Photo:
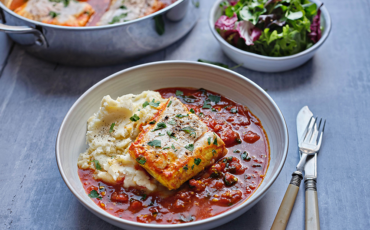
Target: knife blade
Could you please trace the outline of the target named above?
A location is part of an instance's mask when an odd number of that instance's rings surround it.
[[[306,128],[308,123],[313,115],[313,113],[309,110],[308,106],[304,106],[298,113],[296,122],[297,124],[297,131],[298,141],[299,143],[303,140],[305,131]],[[317,177],[317,152],[315,155],[311,156],[308,157],[304,168],[305,174],[304,179],[316,179]]]

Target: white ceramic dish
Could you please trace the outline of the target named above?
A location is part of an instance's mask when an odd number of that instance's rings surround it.
[[[93,213],[104,220],[119,227],[127,229],[190,229],[194,230],[212,228],[223,224],[241,215],[259,201],[271,186],[279,174],[284,164],[288,148],[288,133],[284,118],[276,104],[266,92],[250,80],[230,70],[202,63],[181,61],[168,61],[147,64],[127,69],[112,75],[99,82],[82,95],[69,110],[62,123],[56,141],[56,157],[58,166],[63,179],[71,191],[81,203]],[[153,90],[167,87],[187,87],[204,88],[221,94],[248,107],[261,121],[269,137],[271,156],[270,164],[264,181],[255,193],[247,200],[229,211],[208,219],[187,223],[174,225],[144,224],[121,219],[111,215],[99,207],[87,196],[77,173],[77,161],[79,153],[83,152],[86,147],[85,143],[86,121],[99,108],[102,97],[109,94],[113,98],[130,93],[138,94],[145,90]]]
[[[220,45],[223,51],[230,59],[239,64],[243,62],[243,67],[254,70],[264,72],[277,72],[286,71],[297,67],[303,64],[313,57],[314,54],[325,41],[329,35],[331,30],[331,19],[329,13],[324,4],[321,8],[322,13],[321,16],[321,25],[324,29],[322,34],[322,38],[318,42],[308,49],[294,55],[282,57],[273,57],[265,56],[241,50],[231,45],[223,39],[215,29],[214,26],[216,21],[222,14],[221,9],[219,5],[223,0],[216,0],[211,10],[209,20],[209,25],[211,30],[213,34],[216,38]],[[321,2],[317,0],[310,0],[320,6]]]

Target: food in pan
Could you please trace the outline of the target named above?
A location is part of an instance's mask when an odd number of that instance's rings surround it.
[[[320,8],[316,4],[306,0],[229,0],[221,2],[220,6],[223,14],[215,23],[215,28],[222,37],[230,44],[240,49],[261,55],[278,57],[292,55],[299,53],[309,48],[319,41],[321,37],[320,17],[321,13]]]
[[[76,1],[40,0],[29,0],[21,6],[17,8],[14,12],[22,16],[32,20],[39,21],[45,23],[64,26],[85,26],[91,17],[94,13],[94,9],[88,3],[80,1]]]
[[[112,24],[129,21],[149,15],[162,9],[176,1],[177,0],[79,0],[30,0],[26,1],[20,0],[11,0],[13,1],[8,1],[7,6],[16,13],[29,19],[45,23],[63,26],[72,26],[76,27],[83,26],[91,26]]]
[[[109,213],[121,218],[138,222],[168,224],[184,223],[208,218],[229,210],[249,198],[262,182],[269,164],[269,145],[267,136],[259,119],[244,106],[234,102],[216,93],[202,89],[174,88],[166,88],[155,91],[146,91],[138,95],[129,94],[113,100],[109,95],[104,97],[98,112],[88,120],[86,139],[89,146],[87,150],[79,156],[78,163],[80,179],[88,195],[98,205]]]

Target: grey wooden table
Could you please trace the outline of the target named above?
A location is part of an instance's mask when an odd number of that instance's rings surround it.
[[[370,1],[366,0],[341,1],[333,0],[326,0],[325,4],[332,16],[333,28],[330,37],[312,60],[300,67],[289,72],[269,74],[256,72],[241,68],[235,70],[255,82],[268,91],[283,112],[290,132],[290,140],[289,153],[284,167],[280,175],[265,197],[256,205],[240,217],[216,229],[269,229],[277,211],[298,159],[295,125],[296,114],[304,105],[308,105],[314,113],[327,119],[327,128],[323,146],[319,156],[318,173],[318,194],[321,224],[321,229],[344,229],[349,230],[370,229],[370,186],[368,177],[370,157],[369,151],[370,143],[369,115],[370,111],[370,24],[368,20]],[[82,68],[63,66],[42,61],[31,56],[9,41],[4,34],[0,33],[0,180],[1,187],[0,229],[116,229],[115,227],[99,219],[82,206],[67,188],[60,175],[55,160],[54,146],[58,129],[66,112],[79,96],[92,85],[114,72],[136,65],[149,62],[165,60],[196,60],[200,58],[234,64],[222,53],[218,44],[209,31],[207,19],[212,0],[201,0],[201,7],[203,14],[196,27],[183,39],[170,47],[155,54],[130,63],[102,68]],[[302,185],[288,226],[289,230],[304,229],[304,190]]]

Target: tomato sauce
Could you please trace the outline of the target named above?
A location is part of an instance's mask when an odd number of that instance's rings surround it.
[[[120,218],[145,223],[175,224],[195,221],[211,217],[222,213],[240,204],[249,198],[257,189],[262,182],[269,165],[270,153],[268,139],[259,119],[244,106],[230,100],[216,93],[202,89],[174,88],[156,90],[165,98],[173,96],[178,98],[212,130],[220,136],[225,143],[228,151],[227,155],[185,183],[178,189],[165,194],[161,192],[154,192],[149,194],[139,188],[125,188],[121,185],[110,185],[101,181],[93,180],[93,171],[79,169],[78,173],[85,190],[89,195],[93,191],[98,198],[93,198],[94,202],[109,213]]]

